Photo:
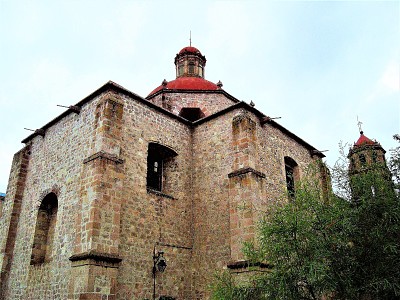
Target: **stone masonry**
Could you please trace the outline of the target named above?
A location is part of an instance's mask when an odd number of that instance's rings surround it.
[[[316,149],[253,107],[233,97],[216,85],[206,82],[208,89],[198,89],[203,83],[203,74],[191,74],[189,70],[187,76],[195,76],[190,87],[179,87],[180,78],[170,90],[166,84],[145,99],[112,82],[107,83],[22,141],[25,147],[14,156],[9,182],[0,217],[0,237],[1,299],[136,299],[209,299],[208,287],[215,273],[227,269],[239,275],[249,271],[241,251],[242,243],[254,239],[260,212],[280,199],[286,190],[285,157],[294,160],[300,178],[309,164],[324,157]],[[183,61],[189,51],[189,63],[197,57],[205,59],[195,47],[185,47],[177,56]],[[182,108],[198,108],[202,117],[190,121],[180,115]],[[162,251],[167,264],[164,272],[154,271],[154,259]],[[259,265],[260,271],[267,266]]]

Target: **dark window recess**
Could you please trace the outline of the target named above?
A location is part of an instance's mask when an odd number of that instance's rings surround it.
[[[178,69],[178,76],[182,76],[184,73],[184,65],[183,64],[179,64]]]
[[[166,162],[171,158],[177,155],[176,152],[169,148],[159,144],[155,143],[149,143],[148,151],[147,166],[147,187],[154,190],[162,192],[163,186],[163,172],[165,169]]]
[[[147,174],[147,185],[148,187],[158,191],[161,191],[162,183],[162,160],[158,157],[155,155],[149,155],[147,165],[148,169]]]
[[[176,300],[176,298],[175,297],[167,296],[161,296],[160,295],[159,300]]]
[[[200,108],[182,108],[179,114],[182,117],[189,121],[193,122],[202,118],[205,116],[203,112],[202,112]]]
[[[296,162],[293,159],[289,157],[284,157],[286,181],[287,189],[287,190],[290,197],[294,197],[295,193],[295,181],[298,175],[298,166]]]
[[[372,159],[375,164],[377,161],[377,152],[374,151],[372,154]]]
[[[195,65],[192,63],[189,64],[188,73],[190,74],[194,74],[194,69]]]
[[[292,168],[289,166],[285,166],[286,177],[287,189],[290,196],[294,196],[295,189],[294,178],[294,173],[293,168]]]
[[[363,166],[364,165],[366,164],[366,158],[364,154],[359,154],[359,160]]]
[[[55,233],[55,228],[57,216],[58,204],[57,196],[53,193],[49,193],[42,201],[38,211],[35,232],[32,250],[31,259],[31,265],[37,264],[41,264],[51,260],[51,254],[53,246],[53,240]]]

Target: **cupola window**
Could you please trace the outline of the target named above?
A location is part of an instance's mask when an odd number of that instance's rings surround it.
[[[199,76],[203,78],[204,78],[204,73],[203,75],[204,72],[202,64],[201,66],[200,64],[198,68],[199,70]]]
[[[192,61],[191,63],[189,63],[188,73],[192,75],[194,74],[195,65]]]
[[[179,63],[178,70],[178,76],[182,76],[184,73],[184,65],[182,62],[180,65]]]

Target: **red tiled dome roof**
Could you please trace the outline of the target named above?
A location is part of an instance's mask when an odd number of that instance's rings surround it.
[[[196,48],[191,46],[187,46],[180,50],[179,54],[181,54],[186,52],[197,53],[201,54],[201,52]]]
[[[199,77],[181,77],[167,83],[165,86],[161,85],[152,91],[149,95],[149,96],[159,91],[164,88],[164,89],[175,90],[203,90],[210,91],[217,90],[219,89],[217,85],[211,82]]]
[[[362,133],[364,132],[361,132],[361,134],[359,138],[355,144],[355,146],[360,146],[368,144],[371,145],[375,144],[377,143],[371,140]]]

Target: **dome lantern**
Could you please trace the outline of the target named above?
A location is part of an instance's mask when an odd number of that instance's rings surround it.
[[[204,78],[204,70],[206,63],[206,59],[197,48],[190,46],[183,48],[176,56],[174,61],[176,68],[176,78],[185,77],[195,77]]]

